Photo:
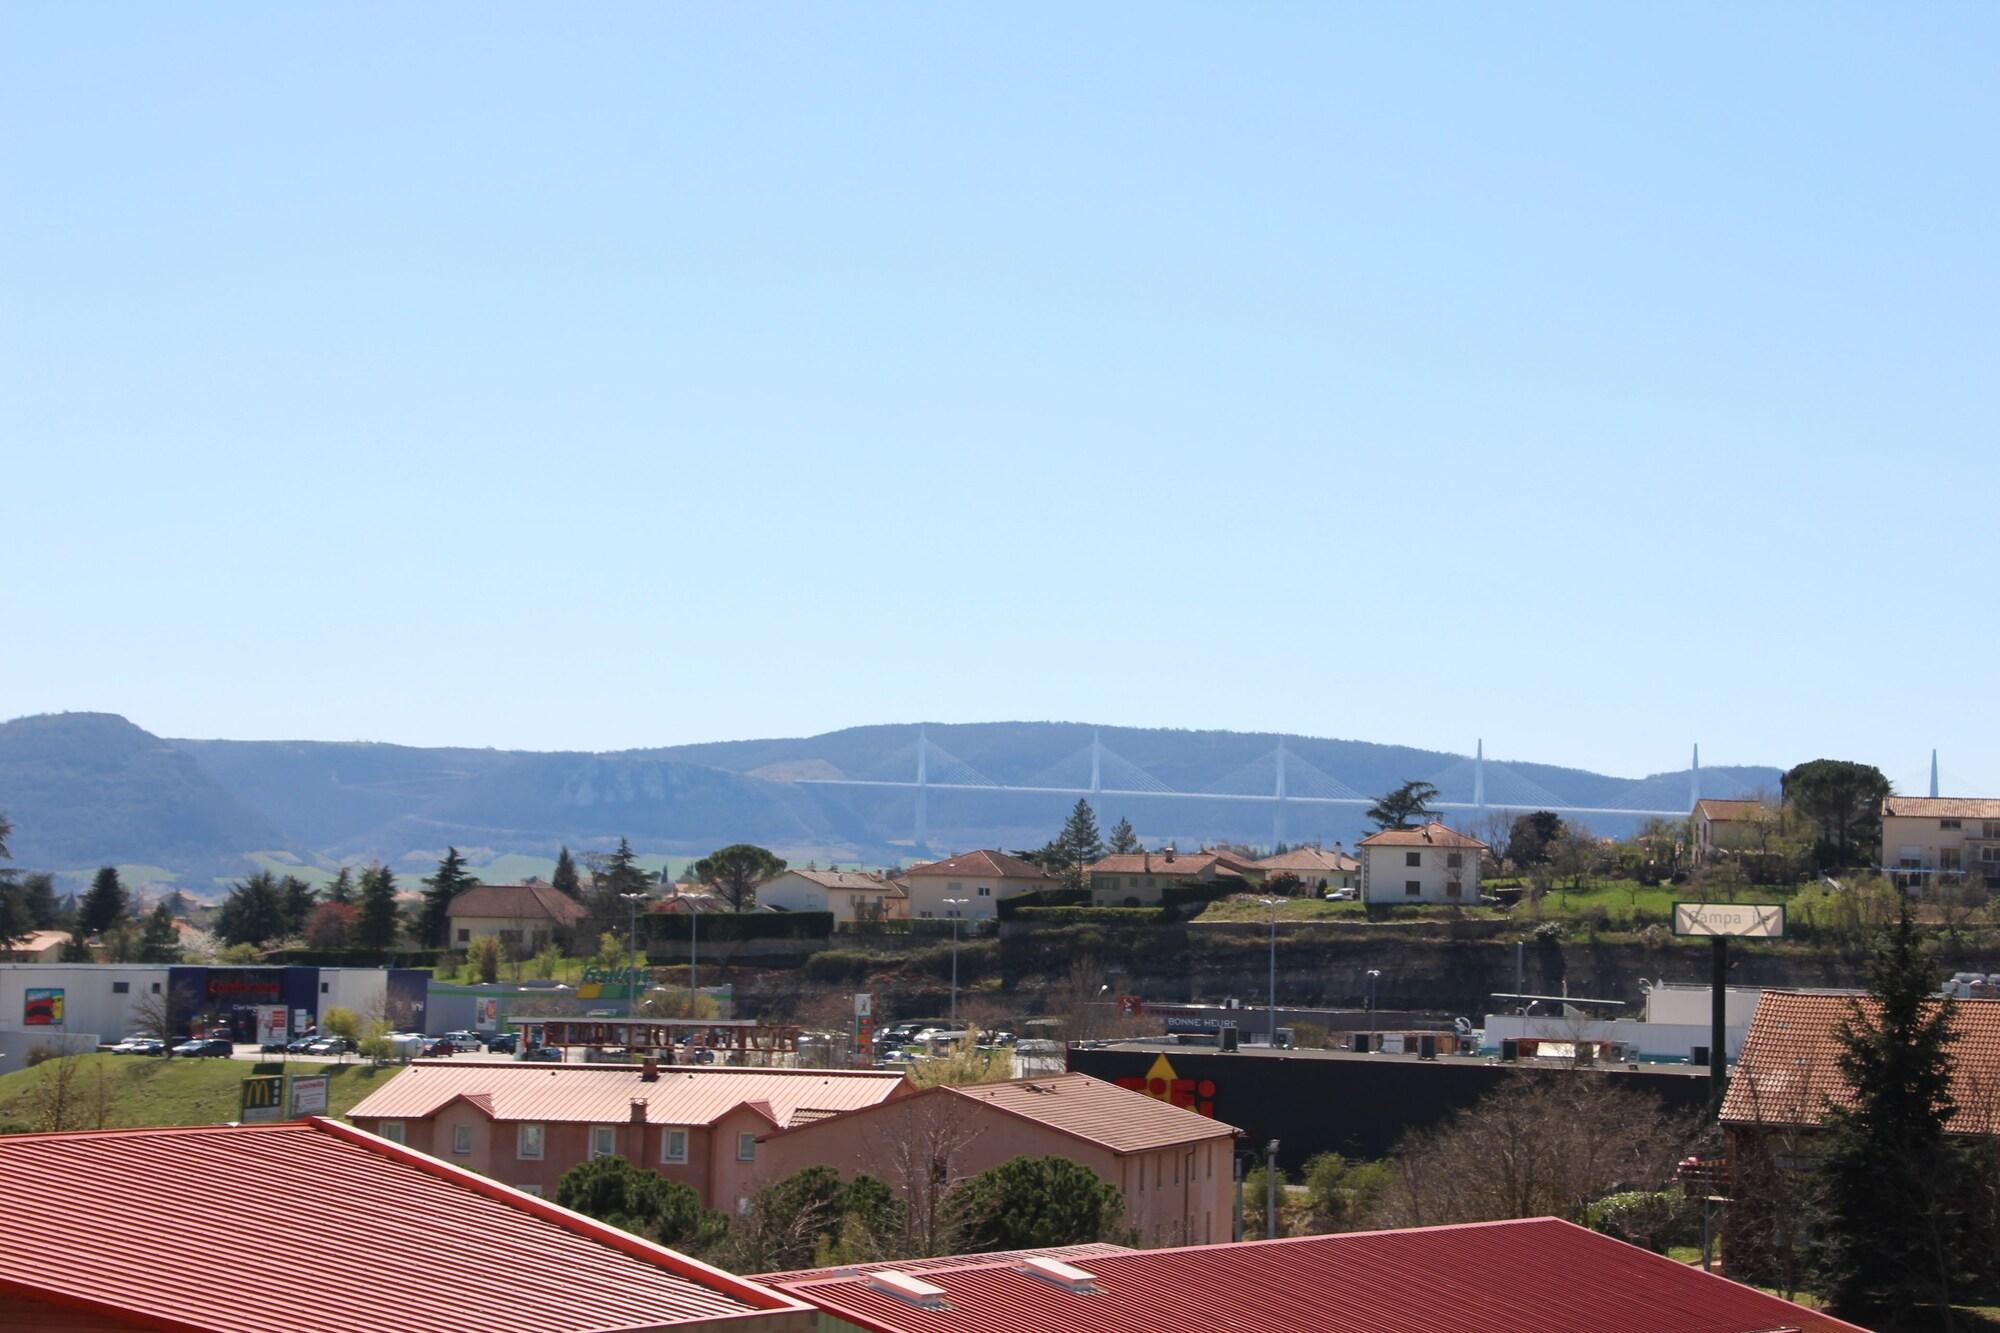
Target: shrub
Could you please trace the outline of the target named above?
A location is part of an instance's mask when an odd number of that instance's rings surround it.
[[[1699,1237],[1700,1207],[1678,1190],[1665,1190],[1657,1192],[1629,1191],[1607,1195],[1586,1207],[1585,1222],[1592,1230],[1661,1254],[1671,1246],[1692,1243]]]
[[[871,970],[884,961],[871,954],[853,950],[828,949],[815,953],[805,962],[806,977],[815,982],[830,984],[856,983],[865,981]]]
[[[684,943],[697,933],[701,943],[723,943],[770,939],[827,940],[834,932],[834,917],[830,911],[709,913],[699,915],[699,926],[694,925],[695,913],[653,913],[641,916],[641,924],[647,947],[665,943]]]
[[[1012,917],[1021,923],[1037,926],[1063,926],[1089,924],[1118,925],[1157,925],[1166,919],[1167,911],[1159,907],[1101,907],[1064,906],[1060,907],[1029,907],[1016,909]]]

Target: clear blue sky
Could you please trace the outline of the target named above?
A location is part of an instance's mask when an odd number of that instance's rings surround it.
[[[104,708],[163,734],[596,749],[823,730],[863,721],[1022,719],[1303,731],[1641,773],[1685,764],[1860,757],[1909,787],[1937,744],[1950,783],[2000,794],[1996,311],[2000,9],[1993,6],[1399,6],[10,6],[0,28],[0,619],[0,714]]]

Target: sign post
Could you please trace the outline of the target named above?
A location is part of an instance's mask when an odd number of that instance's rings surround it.
[[[1727,904],[1680,902],[1674,903],[1674,931],[1677,936],[1712,938],[1712,999],[1710,1056],[1711,1114],[1719,1114],[1726,1088],[1726,1031],[1727,945],[1729,938],[1783,938],[1785,925],[1784,908],[1780,905]]]

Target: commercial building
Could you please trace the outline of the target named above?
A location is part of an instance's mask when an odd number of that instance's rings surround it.
[[[1469,905],[1478,903],[1481,857],[1488,847],[1483,841],[1455,831],[1434,820],[1414,829],[1383,829],[1358,843],[1361,863],[1360,901],[1386,905],[1423,903]]]
[[[1000,851],[987,849],[969,852],[911,868],[903,877],[908,893],[908,915],[914,919],[960,919],[977,921],[996,919],[996,901],[1005,896],[1057,887],[1059,880],[1039,866]]]
[[[91,1045],[113,1042],[141,1030],[146,1013],[164,1004],[176,1033],[227,1026],[236,1040],[246,1042],[305,1031],[327,1009],[341,1006],[365,1020],[380,1018],[392,1026],[421,1029],[425,1021],[428,971],[406,969],[119,964],[48,964],[0,963],[0,1070],[16,1068],[25,1049],[38,1044]]]
[[[1109,855],[1091,864],[1085,872],[1093,906],[1147,906],[1159,904],[1167,887],[1221,884],[1233,890],[1247,891],[1263,883],[1265,872],[1253,863],[1228,852],[1208,849],[1182,854],[1170,849],[1160,852],[1145,852]]]
[[[772,1276],[772,1285],[822,1310],[824,1329],[898,1333],[1151,1333],[1164,1328],[1299,1333],[1716,1333],[1859,1333],[1853,1325],[1563,1221],[1540,1219],[1059,1257],[1048,1254],[969,1255],[906,1266],[875,1265]]]
[[[760,905],[788,911],[831,911],[837,921],[867,921],[905,918],[909,911],[909,897],[905,885],[872,872],[807,869],[788,869],[757,887],[757,900]]]
[[[509,885],[478,885],[454,896],[447,909],[450,946],[461,951],[483,938],[496,938],[512,957],[528,957],[548,947],[581,921],[586,913],[583,905],[547,883],[528,883]]]
[[[668,1330],[728,1330],[732,1333],[810,1333],[818,1321],[807,1305],[769,1287],[735,1277],[633,1235],[335,1122],[318,1118],[283,1124],[0,1136],[0,1231],[14,1242],[0,1249],[0,1325],[14,1333],[246,1333],[664,1333]]]
[[[2000,800],[1891,796],[1882,801],[1881,867],[1902,887],[1921,890],[1934,883],[1970,880],[2000,889]]]
[[[1511,1040],[1521,1059],[1554,1054],[1596,1060],[1682,1062],[1706,1067],[1712,1035],[1712,986],[1661,982],[1650,985],[1637,1016],[1621,1016],[1618,1007],[1600,1002],[1570,1001],[1552,997],[1525,1005],[1526,1012],[1487,1014],[1482,1034],[1481,1054],[1500,1054]],[[1725,993],[1725,1039],[1727,1059],[1735,1060],[1742,1048],[1762,990],[1755,987],[1728,987]]]
[[[1145,1245],[1186,1244],[1231,1236],[1234,1126],[1083,1074],[1068,1073],[997,1083],[935,1088],[827,1118],[809,1119],[762,1135],[754,1185],[770,1184],[811,1166],[831,1166],[843,1175],[868,1174],[904,1192],[940,1181],[958,1182],[1017,1157],[1061,1156],[1084,1166],[1122,1193],[1127,1224]]]
[[[534,1194],[551,1195],[564,1171],[593,1158],[616,1155],[692,1188],[704,1205],[731,1211],[747,1206],[762,1152],[760,1141],[768,1132],[909,1094],[913,1086],[897,1072],[642,1065],[584,1065],[451,1060],[415,1062],[352,1109],[348,1119],[372,1132]]]

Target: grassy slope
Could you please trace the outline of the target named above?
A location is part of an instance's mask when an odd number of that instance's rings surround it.
[[[90,1095],[102,1070],[107,1092],[105,1127],[207,1124],[233,1120],[238,1116],[241,1082],[253,1067],[244,1061],[209,1059],[164,1059],[147,1057],[97,1054],[78,1057],[78,1078],[72,1089]],[[288,1073],[311,1073],[322,1067],[329,1076],[329,1113],[338,1117],[395,1074],[395,1067],[373,1070],[364,1063],[340,1065],[289,1064]],[[38,1081],[48,1076],[48,1064],[0,1076],[0,1132],[22,1132],[34,1129],[32,1092]]]

